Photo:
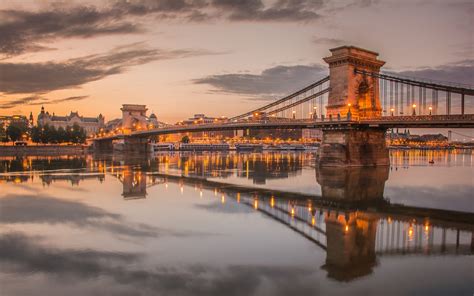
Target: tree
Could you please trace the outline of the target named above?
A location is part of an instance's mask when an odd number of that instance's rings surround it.
[[[5,127],[3,122],[0,122],[0,142],[7,142],[8,140],[8,139]]]
[[[57,134],[56,138],[58,143],[63,143],[68,141],[67,136],[66,130],[62,127],[59,127],[57,130]]]
[[[189,143],[190,141],[190,140],[189,136],[186,135],[182,137],[181,142],[184,143]]]
[[[53,126],[52,126],[48,129],[47,142],[50,143],[58,143],[58,137],[57,129]]]
[[[74,143],[84,143],[86,139],[86,133],[84,129],[78,125],[76,124],[74,124],[71,131],[71,141]]]
[[[57,129],[53,126],[49,126],[49,125],[33,127],[31,130],[31,137],[33,142],[38,143],[40,142],[45,144],[48,143],[63,143],[67,142],[80,143],[84,143],[86,139],[86,134],[85,130],[76,124],[72,127],[68,126],[66,128],[60,127]]]
[[[34,143],[38,143],[41,142],[41,127],[37,126],[33,126],[30,131],[31,139]]]
[[[40,142],[44,144],[49,143],[49,139],[50,129],[49,125],[45,125],[40,128]]]
[[[20,121],[14,121],[10,123],[10,124],[7,128],[6,133],[9,138],[13,142],[20,140],[24,134],[26,134],[28,130],[28,126],[26,122]]]
[[[72,128],[69,126],[67,126],[65,132],[65,142],[72,142]]]
[[[20,139],[22,135],[22,131],[18,126],[10,124],[7,128],[6,132],[7,134],[7,135],[12,142],[18,141]]]

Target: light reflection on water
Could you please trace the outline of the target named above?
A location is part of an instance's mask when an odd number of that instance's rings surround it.
[[[117,156],[0,158],[0,290],[2,295],[88,295],[106,291],[110,294],[220,295],[383,294],[471,294],[474,289],[473,274],[473,168],[471,152],[421,151],[391,151],[391,167],[372,169],[316,168],[313,153],[249,153],[159,154],[145,159]]]

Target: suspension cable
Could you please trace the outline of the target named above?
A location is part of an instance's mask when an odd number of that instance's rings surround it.
[[[243,118],[251,115],[257,112],[263,111],[280,104],[288,101],[307,91],[312,89],[328,81],[329,81],[329,76],[326,77],[310,85],[291,94],[285,97],[274,102],[261,107],[256,109],[237,116],[235,116],[229,119],[230,120],[234,120]]]

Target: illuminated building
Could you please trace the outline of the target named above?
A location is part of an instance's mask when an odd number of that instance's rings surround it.
[[[8,127],[10,124],[15,123],[19,123],[23,124],[27,126],[29,125],[29,122],[27,117],[23,115],[13,115],[11,116],[0,116],[0,123],[3,123],[4,127]]]
[[[37,125],[42,126],[48,125],[56,128],[57,129],[61,127],[65,129],[69,126],[70,127],[76,124],[84,129],[88,135],[95,133],[105,126],[104,122],[105,118],[100,114],[96,117],[88,117],[80,116],[78,112],[73,112],[71,111],[69,115],[63,116],[58,116],[53,113],[52,115],[48,112],[42,107],[39,116],[38,114]]]

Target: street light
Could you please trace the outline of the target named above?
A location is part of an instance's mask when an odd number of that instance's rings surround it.
[[[431,117],[432,113],[432,108],[430,105],[429,110],[429,114]]]
[[[348,109],[347,116],[347,120],[351,120],[351,103],[348,103]]]
[[[412,112],[412,116],[416,116],[416,104],[413,104],[412,107],[413,108]]]
[[[296,111],[292,111],[293,119],[296,119]]]
[[[390,110],[391,112],[391,116],[394,116],[394,108],[392,108]]]

